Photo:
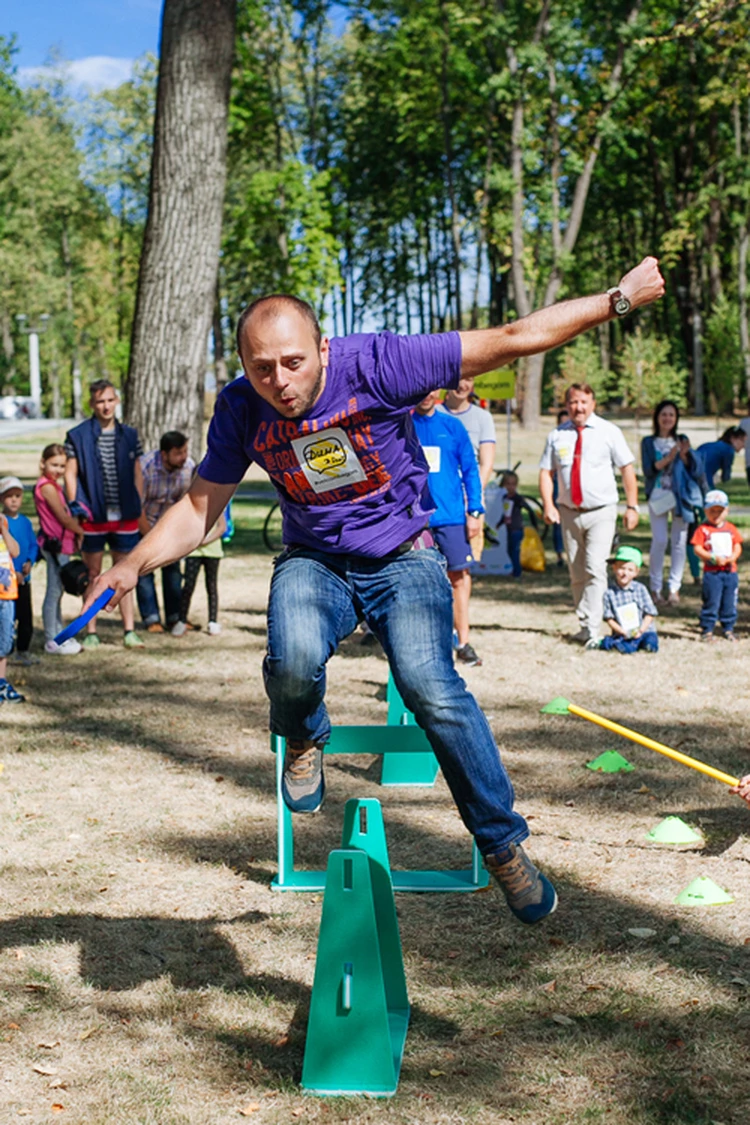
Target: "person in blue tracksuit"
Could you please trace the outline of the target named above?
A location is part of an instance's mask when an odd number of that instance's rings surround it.
[[[454,627],[458,636],[457,661],[467,665],[478,665],[482,662],[469,642],[469,606],[473,557],[470,540],[478,532],[484,512],[481,483],[475,455],[466,429],[459,420],[444,412],[435,410],[441,393],[434,390],[417,405],[414,415],[414,426],[429,467],[428,485],[434,510],[429,520],[429,527],[437,545],[445,556],[453,594]]]

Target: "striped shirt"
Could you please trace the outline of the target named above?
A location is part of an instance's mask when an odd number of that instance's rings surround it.
[[[617,613],[618,608],[631,604],[637,605],[639,613],[638,627],[642,623],[644,616],[649,615],[653,617],[657,616],[658,612],[651,596],[646,586],[637,581],[631,581],[626,588],[622,588],[613,580],[609,585],[605,593],[603,603],[603,620],[616,620],[622,625],[621,615]]]

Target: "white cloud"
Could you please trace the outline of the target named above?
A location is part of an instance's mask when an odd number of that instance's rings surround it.
[[[135,60],[108,56],[91,56],[77,60],[66,61],[51,67],[31,67],[19,68],[18,75],[22,82],[31,83],[57,72],[63,74],[68,85],[75,88],[83,88],[96,92],[119,85],[130,78]]]

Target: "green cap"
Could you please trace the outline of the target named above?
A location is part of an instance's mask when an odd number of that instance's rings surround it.
[[[608,561],[611,563],[619,561],[626,561],[631,562],[640,568],[643,564],[643,559],[642,552],[636,547],[624,545],[619,547],[615,553]]]

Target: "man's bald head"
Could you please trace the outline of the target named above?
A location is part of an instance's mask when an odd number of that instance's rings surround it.
[[[240,359],[244,362],[242,345],[246,327],[250,319],[257,318],[264,320],[272,319],[289,312],[295,312],[305,320],[309,326],[317,349],[320,349],[322,335],[319,323],[312,307],[306,302],[294,296],[286,294],[272,294],[257,299],[245,308],[239,318],[237,325],[237,349]]]

